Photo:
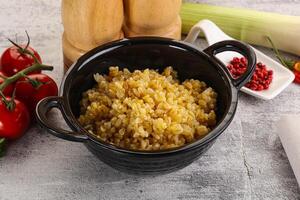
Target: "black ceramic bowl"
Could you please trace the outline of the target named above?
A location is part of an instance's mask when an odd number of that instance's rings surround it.
[[[84,143],[89,150],[101,160],[112,167],[121,171],[129,173],[144,174],[158,174],[171,172],[182,168],[190,164],[195,160],[213,144],[215,140],[226,128],[230,123],[234,116],[237,105],[238,95],[238,91],[250,78],[255,68],[256,58],[254,53],[248,45],[235,41],[225,41],[214,44],[203,51],[199,50],[194,46],[185,42],[171,40],[163,38],[151,37],[125,39],[100,46],[90,51],[84,55],[69,69],[64,78],[60,90],[60,96],[56,97],[49,97],[42,100],[38,105],[36,111],[37,119],[41,126],[47,130],[52,134],[63,139],[80,142]],[[82,127],[77,120],[80,110],[79,102],[82,98],[81,93],[94,86],[93,74],[97,73],[106,74],[110,66],[118,66],[122,68],[126,67],[130,70],[150,68],[162,71],[166,66],[172,66],[177,71],[180,80],[191,79],[191,78],[205,81],[208,85],[215,89],[218,94],[217,107],[217,126],[207,135],[204,138],[179,148],[161,151],[135,151],[123,149],[104,142],[96,138]],[[226,68],[214,55],[224,51],[235,51],[240,53],[248,59],[248,67],[246,72],[243,76],[236,80],[232,78]],[[55,107],[60,109],[65,120],[73,132],[67,131],[57,127],[48,120],[46,115],[48,111]]]

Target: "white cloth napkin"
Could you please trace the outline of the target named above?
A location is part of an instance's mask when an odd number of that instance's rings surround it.
[[[290,163],[299,185],[300,187],[300,115],[287,115],[289,116],[285,116],[280,119],[277,125],[277,132],[279,136]]]

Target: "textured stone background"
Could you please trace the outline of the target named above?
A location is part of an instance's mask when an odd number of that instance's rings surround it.
[[[274,130],[275,123],[281,115],[292,113],[300,113],[300,87],[293,84],[272,101],[263,101],[244,94],[240,94],[240,101],[234,121],[227,130],[219,138],[213,147],[197,161],[191,165],[175,173],[154,177],[141,177],[124,174],[110,168],[97,159],[81,144],[68,142],[54,137],[34,126],[28,132],[23,138],[10,145],[6,156],[0,159],[0,200],[75,199],[161,199],[169,200],[179,199],[247,199],[300,199],[300,191],[293,173],[279,139]],[[41,54],[44,62],[55,65],[55,70],[49,74],[59,83],[62,77],[62,69],[61,38],[62,28],[60,16],[60,0],[0,0],[0,52],[8,46],[7,37],[13,38],[17,32],[21,41],[25,29],[31,34],[32,44]],[[245,7],[288,14],[299,15],[300,7],[300,0],[200,0],[199,2],[238,7]],[[58,125],[63,125],[60,115],[54,115]],[[259,48],[265,53],[274,57],[269,49]],[[198,45],[205,48],[205,42],[199,39]]]

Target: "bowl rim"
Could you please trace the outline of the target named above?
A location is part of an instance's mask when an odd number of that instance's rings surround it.
[[[65,116],[65,120],[72,130],[79,132],[87,136],[89,140],[88,141],[95,143],[103,148],[120,153],[143,156],[159,156],[192,150],[192,149],[202,147],[214,140],[228,127],[234,116],[237,107],[238,97],[238,89],[234,87],[229,77],[224,68],[209,55],[198,49],[195,45],[182,41],[178,41],[173,39],[160,37],[146,37],[142,37],[126,38],[107,43],[97,47],[89,51],[80,57],[68,70],[63,77],[59,91],[59,95],[63,98],[65,108],[70,115]],[[147,151],[145,150],[134,150],[122,148],[107,142],[102,141],[92,134],[83,128],[77,120],[72,111],[69,103],[69,99],[66,93],[70,89],[70,85],[66,84],[74,75],[76,71],[97,57],[109,51],[126,46],[133,45],[137,45],[140,44],[173,45],[182,48],[199,55],[202,59],[206,59],[213,66],[217,67],[225,79],[223,78],[227,83],[228,87],[230,104],[226,108],[225,113],[214,128],[204,137],[192,142],[179,147],[162,150]]]

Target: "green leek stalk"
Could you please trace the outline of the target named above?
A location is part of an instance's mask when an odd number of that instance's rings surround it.
[[[180,14],[182,19],[182,33],[187,34],[193,25],[194,25],[199,21],[205,19],[209,19],[218,25],[225,33],[234,38],[248,43],[267,47],[271,47],[267,39],[269,36],[276,45],[278,49],[300,56],[300,16],[291,16],[272,13],[256,11],[247,9],[222,7],[203,4],[187,3],[183,3]]]

